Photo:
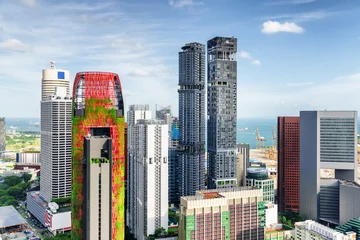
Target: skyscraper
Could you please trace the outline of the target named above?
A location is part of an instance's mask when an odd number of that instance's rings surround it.
[[[6,127],[5,118],[1,117],[0,120],[0,152],[1,152],[5,151],[6,143]]]
[[[41,164],[40,193],[36,192],[30,192],[27,197],[27,209],[50,231],[56,234],[57,231],[68,231],[71,227],[71,213],[66,204],[70,202],[72,185],[72,108],[72,99],[69,95],[69,71],[56,69],[53,61],[50,69],[43,69],[42,85],[41,108],[41,143],[40,160]]]
[[[279,211],[282,212],[289,210],[295,212],[299,212],[300,204],[300,117],[289,117],[285,116],[283,117],[278,117],[277,127],[278,131],[277,143],[278,149],[278,199]]]
[[[205,45],[198,43],[189,43],[182,47],[182,52],[179,53],[179,131],[180,135],[179,144],[179,195],[194,195],[196,191],[205,188],[205,101]]]
[[[169,147],[168,156],[168,186],[169,190],[168,193],[168,197],[169,203],[175,203],[179,201],[179,184],[178,186],[179,178],[179,168],[178,149],[177,151],[179,140],[179,123],[178,118],[172,116],[170,106],[156,109],[156,119],[164,121],[169,127],[169,144],[168,149]]]
[[[85,137],[84,142],[84,161],[83,165],[84,169],[84,200],[84,209],[87,209],[83,212],[84,226],[83,239],[111,239],[112,232],[111,231],[112,221],[111,217],[113,213],[112,204],[112,163],[112,139],[106,135],[102,136],[92,136],[90,135]]]
[[[84,239],[86,233],[95,228],[97,232],[102,231],[102,225],[88,225],[88,213],[86,194],[89,178],[84,171],[88,168],[83,160],[87,155],[84,151],[84,140],[86,136],[97,137],[105,137],[110,138],[112,143],[111,154],[109,153],[110,149],[104,146],[99,148],[94,148],[97,154],[101,153],[101,157],[108,155],[108,161],[112,164],[110,176],[111,178],[111,185],[108,198],[112,201],[106,204],[111,204],[111,211],[105,213],[101,212],[101,219],[108,218],[103,221],[109,221],[110,235],[108,239],[119,240],[124,239],[124,202],[125,198],[124,183],[125,168],[124,147],[124,128],[125,124],[124,119],[124,109],[121,85],[118,75],[113,73],[97,72],[80,72],[75,76],[73,91],[73,145],[72,164],[73,168],[72,181],[72,239]],[[99,178],[99,185],[103,188],[103,178]],[[90,143],[90,157],[92,157],[93,151]],[[96,173],[90,177],[90,179],[97,177]],[[104,165],[104,169],[108,166]]]
[[[300,215],[307,219],[321,220],[327,222],[338,224],[340,219],[338,209],[339,190],[337,181],[321,179],[320,172],[321,169],[334,169],[336,179],[340,179],[353,181],[357,181],[357,129],[358,124],[356,111],[300,111]]]
[[[69,95],[69,78],[70,76],[69,71],[65,70],[57,69],[55,67],[55,63],[53,60],[51,63],[51,68],[49,69],[44,69],[42,73],[42,98],[40,99],[44,100],[47,96],[55,95],[56,87],[64,87],[66,90],[66,95]]]
[[[237,105],[237,62],[236,58],[237,48],[237,38],[215,37],[207,42],[208,66],[208,120],[207,130],[208,170],[208,188],[221,188],[234,187],[237,185],[236,172],[236,135]]]
[[[134,224],[133,232],[137,240],[146,240],[149,235],[154,234],[156,229],[161,228],[167,230],[168,224],[168,137],[168,126],[162,120],[149,120],[139,119],[136,124],[136,146],[134,163],[136,170],[135,198],[133,200],[136,211],[130,212],[129,217]]]
[[[71,142],[72,134],[72,98],[66,94],[67,90],[62,87],[56,87],[57,91],[54,96],[46,96],[41,102],[41,148],[40,157],[41,167],[40,190],[41,196],[48,202],[61,198],[71,198],[71,158],[72,146]]]
[[[128,148],[127,169],[127,173],[128,177],[127,182],[127,191],[126,218],[126,223],[129,228],[131,233],[136,234],[137,212],[138,212],[136,201],[137,192],[136,191],[137,182],[140,181],[139,177],[137,173],[136,164],[136,153],[138,144],[137,133],[136,125],[138,120],[143,119],[151,120],[151,112],[149,109],[149,105],[130,105],[127,114],[127,122],[128,126],[127,133],[128,138],[127,143]]]

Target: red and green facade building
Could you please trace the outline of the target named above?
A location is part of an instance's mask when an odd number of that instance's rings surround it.
[[[112,142],[111,157],[112,164],[111,171],[111,196],[109,196],[111,204],[110,218],[111,222],[111,239],[118,240],[124,239],[125,227],[124,217],[125,183],[125,134],[124,107],[120,80],[118,75],[114,73],[100,72],[80,72],[75,76],[73,91],[73,111],[72,164],[72,240],[83,239],[85,235],[86,207],[84,196],[86,185],[84,175],[85,158],[84,153],[84,138],[88,136],[106,136],[110,138]]]

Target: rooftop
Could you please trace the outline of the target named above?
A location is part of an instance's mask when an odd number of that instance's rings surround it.
[[[21,216],[13,206],[3,206],[5,207],[0,207],[0,228],[5,228],[14,226],[24,224],[26,223],[25,219]]]

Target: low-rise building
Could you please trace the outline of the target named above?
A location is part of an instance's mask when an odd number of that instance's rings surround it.
[[[43,226],[47,227],[49,231],[56,235],[57,233],[61,233],[66,231],[71,230],[71,206],[63,206],[59,207],[58,203],[50,202],[51,203],[46,202],[44,198],[40,196],[39,192],[29,192],[27,195],[27,209]]]
[[[353,239],[360,240],[360,217],[349,220],[347,223],[346,223],[342,225],[336,227],[335,230],[336,230],[344,234],[345,234],[350,231],[356,233],[356,238]]]
[[[307,220],[303,222],[299,222],[295,223],[295,234],[296,240],[351,240],[356,239],[356,233],[352,232],[348,232],[344,234],[314,221],[310,220]]]
[[[278,240],[295,239],[295,233],[294,229],[286,225],[282,224],[274,224],[269,227],[266,228],[265,235],[265,240]]]
[[[39,164],[40,162],[40,151],[25,151],[16,154],[16,161],[17,163],[26,164]]]
[[[264,204],[262,194],[262,190],[252,187],[240,187],[238,188],[233,188],[197,191],[195,196],[191,196],[181,197],[180,206],[179,239],[185,240],[190,239],[200,240],[207,239],[230,239],[251,240],[264,239]]]

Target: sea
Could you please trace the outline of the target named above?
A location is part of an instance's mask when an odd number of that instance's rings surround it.
[[[238,119],[237,124],[237,143],[245,143],[249,144],[252,149],[256,149],[256,136],[255,132],[257,128],[261,137],[264,137],[264,147],[273,146],[273,129],[276,135],[277,118],[275,117],[273,118],[250,118]],[[29,131],[40,132],[40,128],[38,124],[41,120],[38,118],[12,118],[8,117],[10,118],[5,118],[6,122],[6,126],[7,130],[15,129],[18,131]],[[358,129],[360,129],[360,121],[358,125]]]

